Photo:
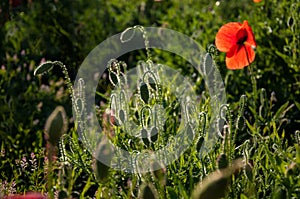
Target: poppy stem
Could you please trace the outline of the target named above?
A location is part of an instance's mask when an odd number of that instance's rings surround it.
[[[257,86],[257,82],[255,76],[253,72],[252,66],[249,63],[249,67],[248,67],[251,80],[252,84],[253,100],[253,106],[255,111],[254,114],[253,112],[255,121],[254,123],[256,128],[257,126],[258,116],[256,110],[257,112],[257,103],[258,97]]]
[[[254,74],[251,65],[249,58],[248,51],[247,53],[246,47],[247,46],[243,45],[244,48],[246,53],[247,60],[249,65],[248,68],[252,84],[253,98],[254,99],[253,102],[253,106],[255,111],[254,115],[255,121],[255,127],[256,127],[258,119],[256,118],[258,118],[257,113],[256,114],[257,108],[256,104],[258,97],[257,86],[257,82]]]

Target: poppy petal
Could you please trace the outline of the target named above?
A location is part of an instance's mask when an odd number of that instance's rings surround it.
[[[247,37],[246,44],[252,46],[252,47],[256,47],[257,46],[256,43],[254,35],[252,29],[249,25],[247,21],[245,20],[243,23],[243,27],[246,29],[247,33]]]
[[[222,52],[228,52],[235,44],[236,46],[236,35],[241,28],[242,26],[242,24],[238,22],[231,22],[222,26],[219,30],[216,36],[216,40],[215,41],[217,49],[221,51]]]
[[[228,69],[232,69],[233,70],[237,69],[241,69],[253,62],[255,58],[255,53],[252,47],[248,45],[235,45],[226,55],[226,65]]]

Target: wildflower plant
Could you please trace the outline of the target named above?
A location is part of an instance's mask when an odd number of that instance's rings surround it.
[[[122,188],[119,194],[128,197],[129,193],[143,198],[149,196],[156,198],[160,195],[169,196],[173,194],[187,197],[192,194],[196,198],[229,196],[238,192],[235,184],[239,177],[233,179],[233,174],[240,175],[240,170],[244,170],[244,174],[250,185],[256,175],[253,171],[255,162],[251,157],[254,150],[249,147],[249,143],[259,144],[262,135],[256,133],[260,125],[251,127],[244,115],[247,104],[246,94],[241,96],[236,118],[233,116],[229,105],[219,100],[224,100],[223,95],[213,95],[204,100],[202,104],[198,105],[193,90],[188,90],[191,83],[177,72],[171,70],[160,64],[154,64],[151,59],[148,35],[152,36],[148,29],[138,26],[125,30],[119,37],[121,43],[131,42],[139,30],[142,34],[148,60],[137,62],[135,74],[131,75],[126,63],[115,59],[107,59],[108,79],[114,87],[109,98],[99,93],[100,97],[104,97],[109,100],[107,107],[99,107],[99,112],[104,108],[105,112],[102,117],[103,131],[99,134],[93,124],[99,120],[94,119],[89,110],[93,101],[87,93],[91,88],[88,78],[84,80],[86,76],[77,78],[74,89],[70,84],[70,79],[64,65],[60,62],[47,62],[41,65],[35,70],[35,74],[41,74],[49,70],[56,65],[61,67],[64,72],[72,101],[74,113],[78,126],[76,126],[80,142],[74,136],[66,135],[60,135],[59,150],[63,164],[60,172],[80,169],[89,175],[84,191],[94,186],[98,187],[96,197],[109,197],[118,193],[111,189],[116,185],[110,176],[119,175],[135,184],[139,189],[129,188],[128,193]],[[205,53],[198,66],[209,86],[210,92],[223,90],[215,79],[219,76],[214,68],[211,54]],[[190,191],[180,193],[167,186],[162,180],[166,178],[167,173],[182,171],[184,173],[188,171],[192,174],[195,170],[202,171],[193,177],[183,176],[179,179],[175,178],[170,180],[177,183],[189,181],[190,190],[194,190],[195,183],[204,180],[194,192]],[[237,133],[249,128],[251,137],[243,143],[238,143]],[[269,106],[264,103],[265,93],[261,89],[260,100],[260,117],[264,117],[262,111]],[[71,194],[71,186],[67,190],[63,184],[58,193]],[[205,143],[214,138],[219,137],[220,142],[213,142],[213,146]],[[277,117],[287,111],[286,107],[282,107],[275,115]],[[217,190],[224,189],[217,196],[210,195]],[[208,175],[205,169],[218,170]],[[93,59],[87,59],[86,63],[95,63]],[[250,64],[247,52],[244,58]],[[267,156],[270,157],[272,152],[267,150]],[[243,160],[235,160],[242,155]],[[175,126],[166,125],[169,121]],[[278,147],[275,141],[272,147]],[[214,152],[207,149],[214,147]],[[53,191],[50,185],[48,191]],[[112,190],[107,194],[106,189]],[[89,166],[93,161],[93,168]],[[195,166],[187,168],[190,164]],[[191,156],[184,155],[188,152]],[[184,124],[178,124],[181,120]],[[220,184],[218,188],[215,183]],[[178,82],[188,82],[184,84]],[[178,137],[180,133],[184,135]],[[267,147],[267,143],[262,144]],[[161,152],[162,147],[165,151]],[[84,196],[85,192],[80,195]]]
[[[298,0],[286,1],[242,1],[235,4],[224,1],[211,2],[204,8],[196,7],[200,1],[180,2],[157,1],[133,4],[127,7],[121,2],[81,3],[74,5],[82,8],[92,5],[94,10],[81,15],[79,22],[75,10],[72,17],[79,25],[72,34],[64,30],[63,22],[71,16],[59,15],[59,8],[67,6],[60,1],[50,2],[44,10],[43,3],[32,2],[28,8],[38,11],[43,23],[39,27],[45,27],[44,21],[54,18],[58,32],[49,26],[49,34],[55,31],[55,42],[43,52],[64,61],[43,61],[33,72],[33,67],[39,60],[20,66],[18,60],[27,59],[28,52],[35,55],[45,42],[29,43],[35,50],[26,49],[15,56],[7,47],[7,62],[1,66],[0,76],[9,82],[6,86],[0,78],[1,94],[8,87],[14,87],[15,78],[36,81],[26,91],[25,97],[21,94],[22,108],[18,108],[15,100],[0,96],[5,112],[2,117],[7,123],[1,123],[1,139],[4,132],[20,132],[28,137],[34,132],[37,138],[25,151],[17,149],[18,143],[24,144],[28,140],[12,135],[1,142],[0,167],[0,197],[25,196],[37,192],[37,196],[53,198],[248,198],[295,198],[299,197],[300,140],[299,129],[296,125],[300,108],[297,91],[298,67],[297,63],[298,27],[297,22]],[[7,22],[5,30],[21,27],[15,34],[7,38],[17,48],[23,32],[31,29],[30,12],[25,12],[20,16],[22,24],[12,21]],[[23,124],[13,125],[10,111],[15,110],[22,112],[28,107],[28,98],[34,99],[30,104],[36,104],[33,115]],[[93,50],[82,63],[74,80],[74,68],[82,61],[68,55],[78,51],[84,54],[96,43],[112,33],[124,31],[111,37]],[[145,24],[149,17],[149,24],[175,29],[190,36],[185,37],[163,28],[148,28],[141,26],[132,26],[131,22]],[[61,49],[62,53],[55,57],[60,42],[72,41],[72,50]],[[64,89],[62,81],[53,75],[61,70],[66,84]],[[94,27],[106,27],[95,31],[95,38],[89,30]],[[206,51],[194,43],[195,40],[208,47]],[[71,97],[71,108],[64,100],[65,95]],[[76,33],[83,37],[86,44],[77,38]],[[189,12],[192,6],[202,11]],[[112,18],[111,10],[119,13]],[[103,10],[95,11],[101,3]],[[103,15],[107,21],[98,22]],[[271,81],[270,74],[276,78]],[[32,74],[40,77],[33,79]],[[275,88],[280,83],[283,87]],[[13,154],[16,158],[8,158]],[[212,45],[214,38],[216,46]]]

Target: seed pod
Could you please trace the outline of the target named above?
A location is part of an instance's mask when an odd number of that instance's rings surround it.
[[[45,127],[45,136],[46,140],[50,142],[53,146],[56,146],[58,143],[61,136],[67,131],[68,123],[66,114],[64,108],[61,106],[57,106],[53,112],[51,113],[46,122]]]
[[[55,64],[55,63],[51,61],[46,61],[48,62],[45,62],[38,66],[34,71],[34,75],[40,75],[44,74],[48,72],[52,69]]]
[[[147,105],[149,98],[149,91],[147,85],[148,84],[142,83],[140,87],[140,92],[141,98]]]
[[[158,128],[154,126],[151,130],[150,135],[151,142],[156,142],[158,138]]]

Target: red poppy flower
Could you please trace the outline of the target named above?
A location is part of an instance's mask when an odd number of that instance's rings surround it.
[[[12,7],[17,7],[21,5],[22,4],[22,0],[10,0],[9,2],[11,6],[12,4]]]
[[[217,49],[221,51],[226,53],[226,65],[228,69],[241,69],[253,62],[255,57],[255,53],[254,50],[256,46],[256,42],[251,28],[246,20],[242,24],[238,22],[231,22],[224,25],[220,28],[216,36],[216,40],[215,41]]]
[[[48,199],[48,197],[46,197],[46,196],[36,192],[31,192],[29,193],[28,193],[24,195],[14,195],[5,197],[4,199]]]

